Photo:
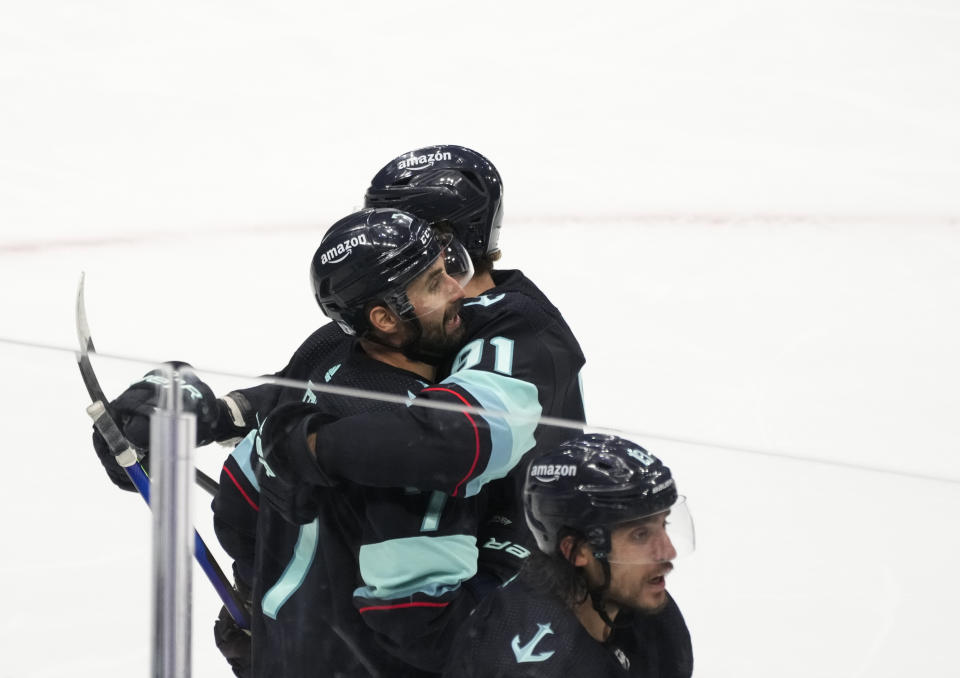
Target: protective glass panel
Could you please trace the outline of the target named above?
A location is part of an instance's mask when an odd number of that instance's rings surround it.
[[[12,676],[146,674],[151,655],[151,514],[138,494],[119,490],[106,475],[91,442],[92,423],[84,408],[91,404],[72,350],[0,340],[0,370],[4,385],[0,390],[7,452],[0,480],[0,499],[5,545],[0,569],[7,584],[5,598],[10,613],[3,629],[3,667]],[[113,397],[156,365],[128,360],[94,359],[103,388]]]
[[[845,254],[817,264],[828,285],[802,295],[826,329],[797,337],[794,313],[768,301],[800,294],[788,283],[802,272],[739,259],[765,287],[733,281],[719,269],[706,285],[666,266],[691,244],[672,230],[644,230],[650,288],[638,299],[645,321],[628,343],[611,341],[608,324],[596,323],[596,305],[566,303],[589,283],[576,271],[531,270],[565,313],[586,355],[587,432],[614,435],[637,444],[668,466],[691,520],[674,507],[665,533],[677,554],[668,573],[651,572],[644,599],[631,599],[627,587],[647,557],[623,557],[612,520],[610,601],[642,608],[670,593],[690,630],[698,669],[717,674],[760,646],[762,675],[817,675],[826,656],[838,675],[905,675],[914,663],[933,675],[944,672],[949,610],[960,600],[953,571],[960,539],[948,523],[958,511],[955,401],[957,328],[947,313],[911,316],[914,329],[888,324],[892,304],[901,317],[957,280],[947,244],[921,246],[907,230],[887,233],[905,249],[917,248],[928,262],[897,280],[893,254],[863,263],[853,291],[843,288],[856,239],[784,229],[753,232],[815,260],[821,251]],[[157,268],[173,254],[196,274],[142,291],[157,307],[126,301],[120,313],[111,302],[135,268],[97,279],[89,294],[96,342],[118,353],[90,358],[109,401],[172,357],[194,359],[195,371],[181,374],[199,436],[190,520],[256,624],[287,629],[301,645],[277,662],[323,661],[348,668],[383,660],[375,634],[417,654],[430,642],[430,629],[455,629],[476,600],[531,600],[602,584],[602,567],[573,563],[557,549],[560,533],[528,534],[523,488],[537,457],[584,433],[582,424],[555,417],[557,400],[582,398],[575,369],[563,377],[564,389],[537,390],[521,374],[532,348],[506,332],[461,341],[432,376],[370,362],[337,332],[318,335],[315,350],[297,350],[321,325],[300,271],[276,264],[263,283],[303,292],[287,309],[268,308],[269,294],[230,328],[210,323],[208,300],[187,303],[204,261],[172,247],[143,253],[137,265]],[[58,348],[0,340],[8,453],[2,491],[9,551],[2,564],[15,614],[5,628],[5,665],[15,675],[78,673],[92,675],[146,672],[151,658],[152,521],[141,497],[114,487],[93,450],[86,389],[76,368],[73,343]],[[222,618],[215,641],[213,626],[227,601],[198,563],[193,566],[192,662],[197,675],[232,676],[224,651],[239,661],[249,649],[249,637]],[[286,262],[290,251],[309,251],[316,235],[286,235],[230,245],[231,261],[253,246]],[[508,633],[504,652],[536,656],[560,649],[559,639],[532,626]],[[759,312],[779,321],[707,336],[689,318],[709,318],[720,306],[744,323]],[[734,234],[694,229],[706,253],[721,247],[731,257],[752,240],[749,227]],[[529,245],[553,261],[563,259],[559,244],[580,232],[574,224],[540,233]],[[70,280],[56,332],[46,326],[34,336],[71,335]],[[679,319],[648,299],[683,298],[693,307]],[[128,420],[121,424],[137,447],[149,444],[151,428]],[[836,325],[858,299],[867,329]],[[275,445],[305,444],[308,456],[291,460]],[[496,294],[472,300],[468,312],[497,307]],[[557,469],[537,474],[563,484],[578,477]],[[902,290],[902,297],[870,296],[882,284]],[[632,271],[626,260],[612,261],[606,272]],[[61,652],[50,653],[51,623]],[[633,230],[607,225],[626,241]],[[162,373],[145,382],[159,389]]]

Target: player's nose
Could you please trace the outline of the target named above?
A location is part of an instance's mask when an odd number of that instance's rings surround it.
[[[447,284],[450,291],[450,302],[455,302],[465,298],[464,288],[453,278],[448,274],[444,273],[447,279]]]
[[[668,562],[674,560],[677,556],[677,552],[668,534],[664,532],[657,541],[655,547],[655,556],[656,562]]]

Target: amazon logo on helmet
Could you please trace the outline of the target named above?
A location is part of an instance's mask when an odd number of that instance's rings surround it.
[[[337,244],[321,254],[321,264],[334,263],[339,263],[352,253],[353,248],[361,244],[369,244],[366,234],[362,233],[348,238]]]
[[[418,170],[427,168],[433,166],[435,162],[439,162],[452,160],[452,153],[448,151],[432,151],[417,155],[418,151],[413,151],[397,159],[397,170]]]

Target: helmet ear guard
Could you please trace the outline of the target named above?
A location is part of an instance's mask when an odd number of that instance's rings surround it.
[[[611,546],[610,532],[608,528],[600,526],[594,526],[586,530],[586,539],[592,548],[594,557],[599,560],[603,560],[607,558],[610,552]]]
[[[416,315],[413,303],[410,300],[404,289],[398,289],[383,295],[382,299],[376,301],[370,306],[382,303],[400,318],[407,320],[416,320]]]

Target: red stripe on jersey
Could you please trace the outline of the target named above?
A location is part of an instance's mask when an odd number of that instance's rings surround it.
[[[259,511],[259,507],[248,495],[241,486],[234,476],[230,471],[226,465],[224,465],[223,470],[228,476],[244,498],[254,509],[254,510]]]
[[[459,488],[468,480],[475,470],[480,457],[480,439],[478,425],[468,412],[463,412],[464,416],[468,419],[473,427],[475,438],[475,454],[473,462],[468,472],[455,487],[450,496],[457,496]],[[452,390],[439,387],[432,387],[423,390],[426,391],[440,391],[450,393],[456,397],[467,406],[471,406],[469,402],[460,394]]]
[[[360,614],[370,611],[392,610],[406,608],[421,607],[440,608],[445,607],[450,603],[446,602],[411,602],[402,604],[370,606],[358,609]]]

